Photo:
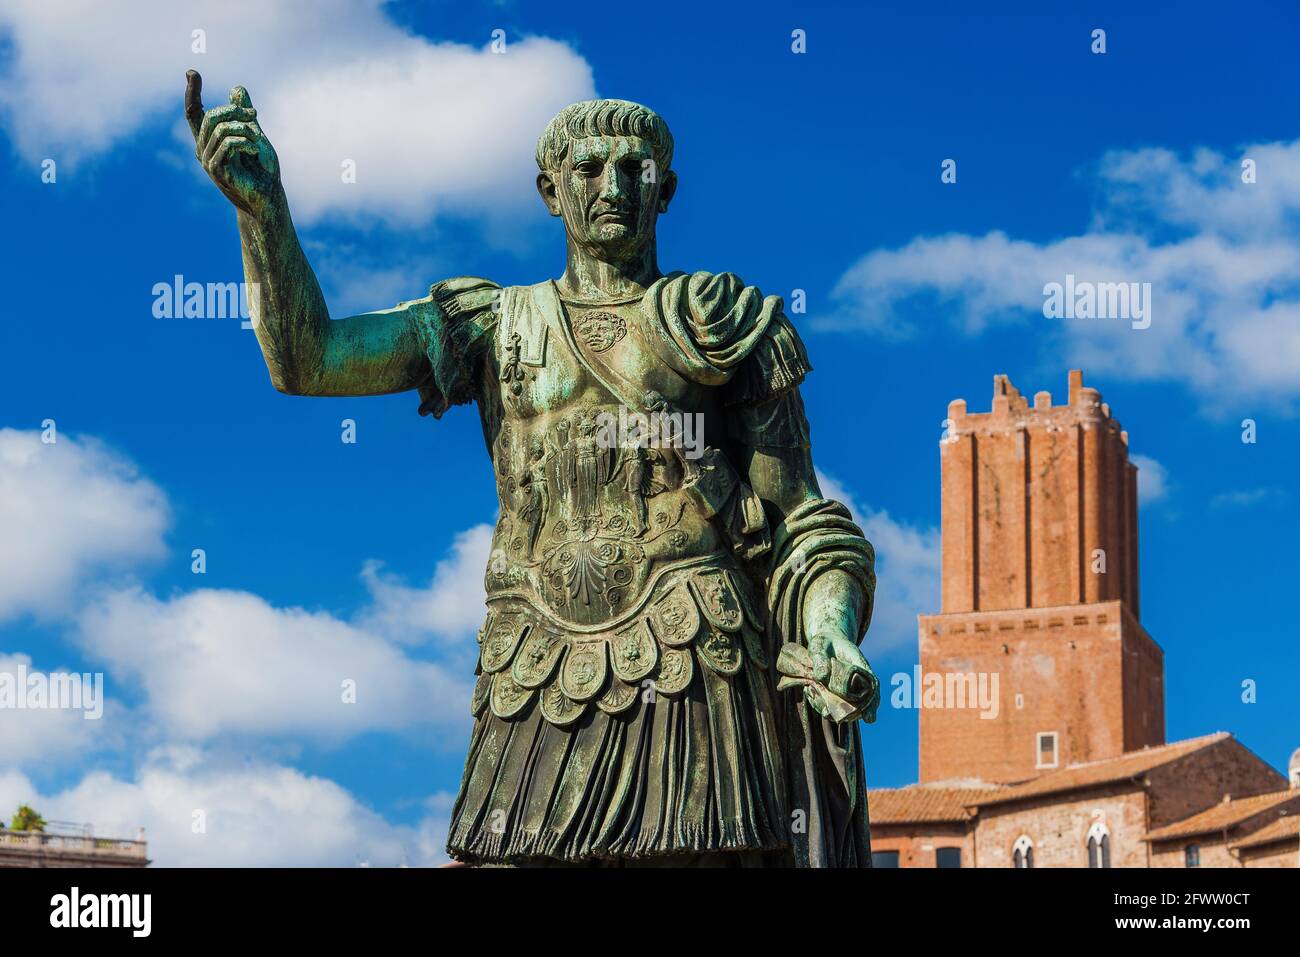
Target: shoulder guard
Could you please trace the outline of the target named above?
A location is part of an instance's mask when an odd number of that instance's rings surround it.
[[[459,277],[435,283],[425,299],[411,303],[417,334],[430,363],[430,375],[419,387],[421,402],[419,414],[439,417],[451,406],[468,402],[473,398],[477,372],[488,349],[499,314],[500,286],[488,280],[475,277]]]

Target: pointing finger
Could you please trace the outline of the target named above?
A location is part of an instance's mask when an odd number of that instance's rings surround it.
[[[201,75],[197,71],[189,70],[186,74],[186,90],[184,100],[184,113],[194,136],[197,141],[204,112],[201,99],[202,83]]]

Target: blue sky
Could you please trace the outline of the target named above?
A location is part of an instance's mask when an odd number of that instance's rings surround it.
[[[672,125],[681,189],[659,232],[664,269],[732,271],[769,293],[807,292],[808,312],[796,316],[816,370],[804,387],[818,467],[851,502],[880,552],[879,613],[864,650],[885,678],[915,663],[915,614],[938,611],[938,440],[949,399],[986,411],[996,372],[1063,402],[1068,368],[1080,365],[1126,428],[1141,468],[1142,623],[1166,651],[1168,738],[1228,730],[1276,767],[1300,744],[1295,702],[1300,656],[1292,637],[1300,353],[1300,95],[1293,64],[1300,14],[1292,3],[995,3],[944,3],[580,5],[512,3],[149,3],[110,13],[108,4],[8,3],[0,14],[0,166],[7,223],[0,421],[0,515],[0,663],[105,672],[109,709],[99,723],[64,714],[0,712],[0,810],[30,797],[55,817],[92,821],[104,831],[146,825],[161,863],[436,862],[468,735],[465,700],[494,492],[476,413],[462,407],[438,422],[416,415],[417,398],[291,399],[272,391],[252,335],[233,320],[154,319],[155,283],[241,279],[234,212],[198,170],[179,111],[187,66],[203,72],[207,106],[244,83],[279,154],[294,216],[335,315],[390,306],[453,274],[527,284],[563,270],[563,236],[531,190],[532,143],[558,107],[595,94],[642,101]],[[1152,327],[1043,318],[1042,286],[1066,275],[1153,283]],[[870,783],[886,787],[916,780],[916,712],[888,710],[864,734]],[[359,699],[350,709],[318,702],[341,668],[357,671]],[[340,441],[342,419],[356,421],[356,444]],[[807,53],[791,52],[792,30],[806,30]],[[192,574],[192,549],[205,550],[206,575]],[[58,443],[41,443],[42,421],[54,419]],[[194,809],[209,811],[206,834],[190,827]],[[338,169],[353,158],[358,182],[342,184]],[[957,182],[940,182],[943,160],[956,160]],[[1106,53],[1091,53],[1093,29],[1106,30]],[[1256,421],[1257,442],[1241,442],[1245,418]],[[1242,183],[1241,160],[1254,160],[1256,182]],[[1245,680],[1257,681],[1257,702],[1242,702]]]

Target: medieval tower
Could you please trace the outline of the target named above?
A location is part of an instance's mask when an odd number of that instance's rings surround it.
[[[1070,371],[1067,403],[1053,406],[1049,392],[1037,392],[1031,406],[1004,375],[995,376],[991,412],[968,413],[964,399],[951,402],[941,449],[942,517],[942,613],[919,617],[921,670],[925,675],[997,674],[1000,706],[995,717],[963,707],[922,708],[920,715],[920,782],[972,778],[1001,783],[1025,780],[1057,767],[1108,758],[1165,741],[1162,650],[1144,631],[1139,616],[1137,469],[1128,459],[1127,436],[1096,389],[1084,386],[1081,371]]]

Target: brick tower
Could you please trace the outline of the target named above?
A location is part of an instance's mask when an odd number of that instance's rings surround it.
[[[967,414],[965,400],[950,402],[942,451],[942,614],[919,617],[922,680],[946,680],[951,688],[970,674],[998,675],[997,716],[968,706],[920,707],[920,782],[969,777],[998,783],[1026,780],[1054,767],[1111,757],[1148,745],[1164,744],[1163,653],[1138,622],[1137,467],[1128,461],[1127,437],[1096,389],[1084,386],[1081,371],[1070,371],[1067,404],[1054,406],[1048,392],[1038,392],[1031,407],[1004,375],[995,376],[991,412]]]

